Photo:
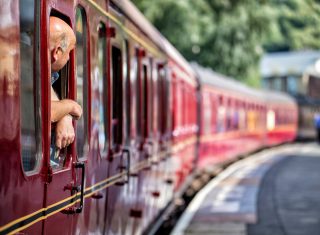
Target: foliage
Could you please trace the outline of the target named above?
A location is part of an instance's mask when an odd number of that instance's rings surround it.
[[[159,1],[143,0],[132,0],[133,2],[164,36],[178,49],[187,60],[194,60],[203,65],[211,67],[216,71],[236,78],[254,86],[259,85],[258,70],[259,60],[264,51],[292,50],[303,49],[320,49],[320,4],[313,0],[188,0],[163,0]]]
[[[320,49],[320,2],[316,0],[271,0],[269,6],[273,9],[273,13],[276,17],[273,18],[272,27],[271,26],[269,36],[264,39],[264,46],[267,51],[278,51],[297,50]]]

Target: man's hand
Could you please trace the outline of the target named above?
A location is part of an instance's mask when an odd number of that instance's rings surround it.
[[[75,133],[74,128],[72,124],[72,118],[70,115],[66,115],[68,116],[64,116],[60,121],[58,121],[55,129],[56,137],[55,143],[58,148],[64,148],[73,143],[75,137]]]

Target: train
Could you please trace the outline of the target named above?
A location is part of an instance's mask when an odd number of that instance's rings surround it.
[[[187,62],[171,44],[149,23],[129,0],[10,0],[0,3],[0,113],[0,174],[0,234],[147,234],[153,232],[172,203],[183,194],[195,175],[208,170],[218,164],[231,161],[256,150],[294,140],[297,129],[297,106],[293,99],[281,93],[253,89],[209,69]],[[50,121],[50,62],[48,53],[49,23],[50,16],[56,16],[68,23],[74,30],[77,40],[75,48],[70,54],[70,61],[60,72],[60,79],[54,84],[61,97],[76,100],[83,108],[83,117],[74,123],[76,137],[74,143],[59,151],[58,160],[53,164],[50,160],[51,131],[55,128]]]

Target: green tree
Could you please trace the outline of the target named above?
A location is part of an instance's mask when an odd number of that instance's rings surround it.
[[[212,22],[215,26],[214,31],[206,42],[201,46],[204,48],[201,55],[196,57],[197,61],[206,66],[211,66],[214,70],[250,84],[257,87],[260,84],[258,67],[259,59],[262,53],[261,45],[261,41],[266,34],[269,22],[269,15],[265,13],[265,4],[256,0],[244,0],[240,1],[228,0],[215,0],[213,1],[208,1],[212,12]]]
[[[264,40],[264,48],[268,51],[282,51],[297,50],[316,49],[320,49],[320,3],[315,0],[273,0],[269,3],[274,15],[270,32]]]
[[[189,60],[193,58],[194,53],[199,53],[200,45],[204,43],[212,32],[214,26],[211,22],[211,17],[210,8],[206,1],[207,0],[163,0],[159,1],[141,0],[133,0],[132,2],[137,5],[142,12],[161,33]]]
[[[203,65],[208,66],[216,71],[243,81],[257,87],[260,83],[259,78],[259,60],[264,51],[292,50],[305,49],[320,49],[320,4],[315,0],[190,0],[163,0],[159,1],[143,0],[132,0],[152,23],[182,54],[188,60],[194,60]]]

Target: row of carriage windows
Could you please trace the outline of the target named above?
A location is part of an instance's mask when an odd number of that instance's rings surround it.
[[[60,72],[60,78],[53,87],[61,98],[72,98],[68,92],[70,88],[75,86],[77,91],[74,98],[83,107],[83,116],[75,123],[76,129],[76,147],[78,159],[85,160],[89,147],[89,125],[92,132],[98,133],[98,143],[101,157],[105,157],[109,147],[116,149],[122,144],[134,138],[141,140],[151,135],[152,130],[161,134],[165,133],[167,125],[163,118],[155,108],[162,109],[167,106],[168,101],[163,90],[168,88],[165,81],[165,76],[163,67],[156,69],[158,79],[153,81],[151,76],[152,62],[140,64],[138,56],[130,61],[129,43],[125,40],[124,44],[125,48],[122,52],[122,45],[111,45],[110,72],[112,79],[108,85],[107,66],[107,32],[106,25],[101,22],[97,28],[98,40],[96,44],[98,48],[92,48],[92,59],[96,66],[91,69],[91,76],[89,76],[88,59],[88,32],[85,10],[79,6],[76,10],[75,30],[77,42],[75,51],[76,61],[76,74],[75,85],[70,78],[71,70],[71,65],[70,61]],[[41,78],[39,70],[40,46],[40,32],[38,32],[40,19],[40,5],[34,0],[20,0],[20,60],[21,64],[20,71],[21,143],[22,166],[25,173],[31,175],[39,171],[42,153],[41,129]],[[67,163],[67,150],[59,153],[60,158],[58,162],[50,158],[50,163],[53,169],[63,169]],[[148,89],[156,89],[155,97],[148,97]],[[157,116],[157,122],[151,122],[154,112]],[[53,12],[56,16],[60,16],[63,20],[63,15]],[[113,113],[108,121],[108,111]],[[109,121],[111,124],[111,130],[107,130]],[[90,86],[91,92],[91,99],[88,96]],[[112,96],[112,104],[107,102]],[[87,103],[91,100],[91,105]],[[153,101],[158,101],[155,105]],[[90,122],[94,123],[93,127]]]
[[[291,110],[286,108],[278,109],[272,108],[274,109],[267,110],[265,106],[251,104],[233,105],[229,102],[223,102],[222,95],[220,98],[216,99],[208,94],[205,94],[203,98],[203,113],[204,117],[203,124],[203,133],[206,134],[217,133],[226,131],[247,130],[252,131],[252,130],[268,128],[268,130],[272,130],[275,126],[291,124],[295,122],[295,117],[291,114]]]

